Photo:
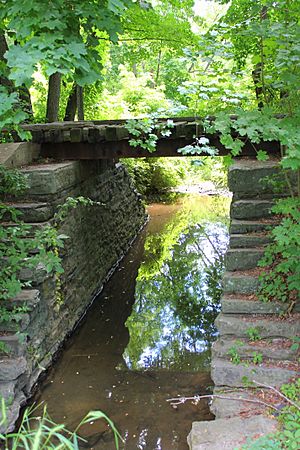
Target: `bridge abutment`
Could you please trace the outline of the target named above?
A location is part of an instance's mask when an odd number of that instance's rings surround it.
[[[230,213],[230,243],[225,262],[226,270],[223,281],[222,309],[216,321],[219,337],[213,345],[211,375],[215,386],[211,409],[217,420],[210,422],[194,422],[188,438],[190,450],[231,450],[241,447],[245,442],[276,430],[277,423],[274,416],[270,417],[270,409],[258,401],[267,398],[268,389],[262,385],[278,387],[299,375],[299,366],[297,362],[297,349],[292,350],[293,338],[300,334],[299,318],[297,314],[285,318],[281,316],[287,309],[287,305],[281,302],[261,302],[257,297],[260,269],[257,264],[270,240],[270,231],[280,219],[272,214],[271,209],[277,198],[288,196],[284,183],[278,190],[265,178],[283,180],[277,160],[261,162],[254,159],[239,159],[229,168],[228,185],[233,195]],[[295,313],[300,310],[299,302],[295,308]]]
[[[135,190],[125,168],[112,160],[103,161],[80,161],[30,164],[20,169],[27,177],[29,188],[23,198],[14,199],[12,205],[22,212],[22,220],[31,225],[33,230],[40,229],[52,223],[54,215],[67,198],[82,196],[90,198],[96,203],[91,206],[79,206],[70,210],[66,219],[59,231],[69,237],[65,242],[65,247],[62,251],[64,273],[60,276],[47,273],[43,266],[38,266],[36,270],[26,268],[21,270],[20,276],[24,281],[33,280],[30,287],[23,289],[17,297],[5,303],[10,310],[15,306],[25,306],[26,310],[18,316],[18,321],[0,322],[0,340],[9,348],[9,353],[0,355],[0,395],[5,398],[8,409],[8,422],[4,429],[11,430],[18,417],[20,406],[28,399],[39,376],[51,363],[53,357],[68,334],[72,331],[87,309],[128,249],[146,220],[145,210],[139,195]]]

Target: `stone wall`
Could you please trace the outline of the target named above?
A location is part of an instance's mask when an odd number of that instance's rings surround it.
[[[195,422],[188,439],[190,450],[210,450],[225,449],[232,450],[241,446],[247,438],[251,440],[276,429],[276,419],[270,417],[268,409],[261,404],[255,403],[258,399],[258,393],[252,388],[246,389],[247,381],[278,387],[299,375],[299,366],[296,348],[292,350],[293,338],[300,335],[299,313],[300,309],[299,303],[295,306],[294,313],[286,317],[279,314],[285,311],[287,306],[278,302],[264,303],[258,300],[256,295],[259,284],[259,270],[257,264],[270,240],[269,230],[279,220],[271,214],[271,208],[277,198],[287,195],[285,190],[274,192],[272,186],[265,182],[266,177],[280,176],[278,162],[273,160],[264,162],[248,159],[237,160],[230,168],[228,176],[229,188],[233,194],[231,209],[230,244],[226,258],[226,271],[223,282],[222,310],[216,321],[219,337],[213,346],[211,375],[215,385],[214,392],[217,397],[213,399],[211,409],[217,419],[212,422]],[[261,386],[259,388],[260,399],[265,399],[268,390]]]
[[[37,227],[42,227],[51,222],[58,205],[63,203],[68,196],[85,196],[102,204],[86,207],[81,206],[71,211],[67,220],[62,228],[62,232],[69,236],[64,251],[63,259],[64,273],[62,277],[62,303],[57,297],[57,283],[53,275],[48,275],[42,266],[32,274],[28,268],[21,271],[22,280],[33,279],[32,285],[11,301],[9,305],[28,305],[30,310],[22,315],[19,324],[11,323],[0,323],[0,340],[6,344],[11,350],[10,356],[0,355],[0,395],[5,398],[9,407],[8,415],[9,423],[7,429],[12,429],[19,413],[20,406],[30,395],[33,387],[42,371],[48,367],[55,352],[80,319],[96,294],[100,291],[103,285],[127,250],[146,220],[145,211],[138,194],[134,189],[128,174],[121,164],[103,160],[103,161],[70,162],[29,165],[21,170],[27,175],[30,186],[25,198],[16,200],[13,204],[23,212],[23,220]]]

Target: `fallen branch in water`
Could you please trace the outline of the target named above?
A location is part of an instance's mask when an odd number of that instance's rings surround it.
[[[240,397],[232,397],[224,396],[216,394],[210,394],[212,395],[207,395],[188,397],[184,397],[170,398],[165,401],[170,402],[171,406],[176,406],[180,404],[184,404],[187,401],[193,401],[197,403],[198,402],[202,399],[208,398],[211,399],[217,398],[220,399],[236,401],[241,401],[263,405],[276,411],[279,411],[279,409],[272,405],[263,401],[254,399],[248,399]]]

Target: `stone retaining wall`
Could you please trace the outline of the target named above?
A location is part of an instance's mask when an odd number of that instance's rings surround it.
[[[269,229],[276,224],[276,217],[272,217],[271,208],[277,197],[285,196],[285,191],[275,193],[270,185],[265,183],[265,177],[279,174],[278,163],[274,161],[259,162],[255,160],[237,160],[229,170],[229,188],[233,194],[231,209],[230,244],[226,258],[226,270],[223,282],[222,311],[218,317],[216,323],[220,336],[213,346],[211,375],[215,385],[214,394],[223,397],[213,399],[211,409],[217,418],[214,422],[194,422],[188,441],[191,450],[210,450],[225,449],[232,450],[241,446],[245,441],[273,431],[276,427],[276,420],[265,416],[266,408],[248,401],[257,399],[257,393],[245,388],[245,380],[253,381],[277,387],[300,375],[296,349],[292,351],[293,338],[300,334],[299,314],[300,304],[296,304],[295,313],[287,318],[278,315],[287,309],[280,303],[262,303],[257,299],[256,294],[259,285],[257,264],[270,240]]]
[[[20,406],[30,395],[33,387],[39,376],[50,364],[53,356],[63,341],[80,319],[91,302],[124,254],[146,220],[145,210],[122,164],[105,161],[71,162],[29,165],[21,170],[27,175],[30,186],[25,198],[20,198],[14,202],[15,206],[23,212],[23,220],[39,228],[51,222],[58,205],[63,203],[68,196],[86,196],[102,204],[89,207],[79,207],[72,211],[62,228],[62,232],[69,236],[64,251],[63,259],[64,273],[62,277],[62,302],[58,301],[57,286],[54,276],[47,275],[42,266],[33,273],[28,269],[21,271],[22,280],[34,279],[31,287],[22,291],[9,305],[28,305],[30,310],[23,314],[19,323],[0,323],[0,339],[11,349],[10,356],[0,355],[0,395],[4,397],[9,407],[7,430],[12,429],[19,413]]]

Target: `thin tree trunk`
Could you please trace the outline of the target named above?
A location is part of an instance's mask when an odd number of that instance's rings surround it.
[[[267,104],[266,91],[264,72],[264,67],[265,63],[264,59],[264,41],[262,37],[260,40],[260,62],[256,64],[252,73],[252,77],[254,84],[256,96],[258,103],[258,109],[262,109],[266,101]],[[263,21],[267,19],[268,8],[265,5],[260,12],[260,20]]]
[[[3,31],[1,29],[0,36],[0,61],[3,67],[7,67],[7,62],[5,57],[4,56],[8,48],[5,36]],[[0,85],[6,87],[11,91],[13,91],[14,86],[12,81],[8,78],[8,70],[2,70],[0,73]]]
[[[157,66],[155,82],[156,86],[158,85],[160,74],[161,59],[162,55],[162,48],[159,49],[159,50],[157,62]]]
[[[54,122],[58,121],[59,103],[60,99],[61,83],[61,75],[58,71],[50,76],[49,81],[47,101],[46,116],[46,122]]]
[[[77,86],[77,103],[78,119],[79,121],[83,121],[84,119],[84,112],[83,93],[83,87],[78,85]]]
[[[77,86],[75,82],[74,82],[71,89],[68,100],[65,113],[64,120],[65,121],[74,121],[77,108]]]

